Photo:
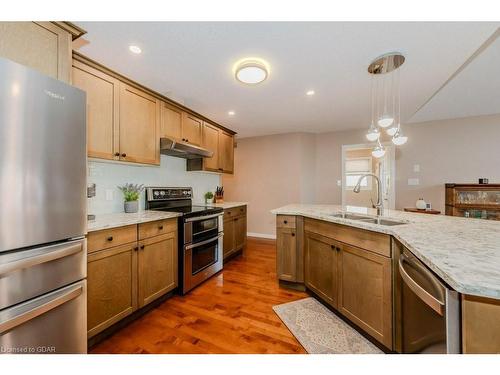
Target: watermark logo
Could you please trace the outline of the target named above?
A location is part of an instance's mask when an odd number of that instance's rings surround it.
[[[56,353],[56,346],[22,346],[14,347],[0,346],[0,354],[37,354],[52,353]]]

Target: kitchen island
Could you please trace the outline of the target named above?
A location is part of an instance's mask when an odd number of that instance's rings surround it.
[[[311,205],[293,204],[272,211],[277,217],[278,276],[284,286],[304,285],[367,333],[391,350],[397,349],[394,319],[394,287],[392,282],[397,266],[395,254],[398,247],[406,248],[449,286],[460,294],[462,309],[462,352],[499,352],[500,342],[500,223],[438,215],[421,215],[387,209],[383,216],[388,225],[376,224],[376,210],[356,207],[344,207],[333,205]],[[342,306],[347,296],[355,295],[361,293],[353,300],[359,310],[353,314],[353,307]],[[332,266],[336,267],[334,276],[321,277]],[[366,220],[357,220],[349,214],[366,215]],[[367,290],[355,290],[359,287],[367,289],[378,297],[372,297]],[[346,275],[357,273],[357,278],[348,279]],[[358,285],[362,278],[366,278],[364,286]],[[364,312],[370,306],[371,313]],[[327,251],[331,248],[338,251]]]

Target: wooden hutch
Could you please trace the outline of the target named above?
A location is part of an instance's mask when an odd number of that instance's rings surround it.
[[[500,220],[500,184],[467,184],[445,183],[446,197],[445,201],[446,207],[445,214],[451,216],[469,217],[493,220]]]

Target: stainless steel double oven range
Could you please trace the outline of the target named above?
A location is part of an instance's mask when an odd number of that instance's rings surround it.
[[[183,295],[221,270],[223,266],[223,209],[209,206],[198,206],[192,204],[192,187],[182,188],[149,187],[146,191],[146,209],[182,213],[178,220],[179,256],[179,292]]]

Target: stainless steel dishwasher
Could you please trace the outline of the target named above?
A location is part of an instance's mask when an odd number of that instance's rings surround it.
[[[395,254],[395,282],[394,286],[395,296],[395,348],[399,353],[445,354],[460,353],[461,342],[460,329],[460,303],[459,294],[450,288],[423,263],[400,243],[394,246]]]

